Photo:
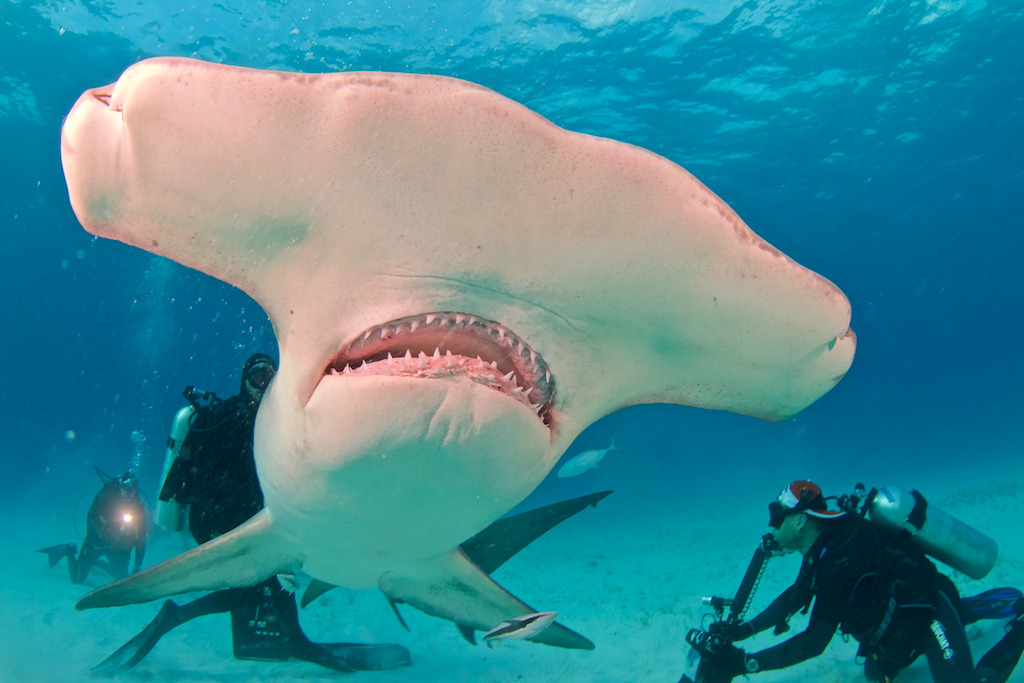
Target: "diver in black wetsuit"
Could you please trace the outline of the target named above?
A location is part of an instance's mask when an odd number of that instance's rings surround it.
[[[132,573],[138,572],[141,567],[146,547],[147,519],[140,497],[136,477],[130,470],[115,479],[94,468],[104,483],[94,499],[87,516],[87,533],[76,558],[76,545],[64,544],[50,547],[37,551],[47,554],[51,570],[61,558],[67,557],[70,578],[73,584],[83,584],[93,566],[104,569],[112,578],[119,579],[128,576],[128,565],[133,549],[135,556]]]
[[[164,482],[158,499],[188,506],[188,528],[199,545],[224,534],[245,522],[263,507],[263,496],[257,476],[253,452],[253,430],[260,401],[277,369],[272,359],[264,354],[254,354],[243,364],[240,394],[198,408],[190,421],[189,431]],[[108,673],[133,667],[149,652],[163,634],[182,623],[207,614],[231,612],[233,651],[235,658],[280,661],[295,658],[340,671],[391,669],[411,663],[408,650],[398,645],[324,644],[311,643],[300,628],[294,595],[284,589],[276,576],[255,585],[216,591],[182,606],[168,599],[155,619],[144,631],[95,668],[93,673]]]
[[[1015,589],[1001,589],[1017,599],[990,614],[961,599],[954,584],[914,545],[884,531],[857,515],[828,509],[819,487],[809,481],[797,481],[787,487],[770,507],[775,541],[783,548],[800,552],[805,556],[796,582],[762,613],[735,628],[730,638],[738,642],[774,626],[779,634],[787,629],[786,621],[795,613],[813,606],[806,630],[773,647],[750,655],[734,647],[718,669],[722,679],[791,666],[822,654],[837,629],[859,641],[858,657],[865,657],[865,677],[887,683],[922,654],[926,656],[935,683],[1001,683],[1007,680],[1024,650],[1024,600]],[[996,616],[1012,616],[1005,636],[974,666],[963,625]]]
[[[263,507],[263,495],[257,476],[253,450],[253,436],[256,414],[264,392],[276,371],[273,360],[264,354],[253,354],[243,366],[240,393],[222,401],[216,400],[196,410],[189,423],[189,429],[175,461],[168,472],[158,497],[160,501],[174,501],[188,508],[189,531],[197,543],[202,544],[237,527],[249,519]]]

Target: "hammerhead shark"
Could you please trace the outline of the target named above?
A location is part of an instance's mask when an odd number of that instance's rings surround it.
[[[96,589],[77,601],[80,609],[139,603],[183,592],[250,585],[297,566],[321,582],[353,588],[377,587],[389,597],[473,630],[490,631],[503,622],[538,612],[496,585],[458,547],[524,499],[545,477],[576,436],[599,418],[632,404],[667,403],[730,411],[774,422],[789,419],[833,387],[851,366],[855,345],[849,301],[837,287],[758,238],[722,200],[673,161],[628,144],[564,130],[528,109],[484,87],[448,77],[367,72],[312,74],[264,71],[176,58],[155,58],[134,64],[113,84],[84,92],[67,117],[62,130],[62,160],[72,206],[85,230],[157,253],[241,288],[265,309],[277,336],[281,365],[259,409],[254,436],[255,458],[266,507],[236,530],[126,579]],[[553,624],[534,638],[553,645],[580,647],[572,632]]]

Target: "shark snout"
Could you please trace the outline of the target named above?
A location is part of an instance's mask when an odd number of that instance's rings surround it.
[[[116,107],[115,84],[90,90],[82,94],[63,122],[61,134],[61,157],[69,192],[70,201],[83,226],[91,233],[109,237],[111,222],[117,218],[123,192],[124,180],[121,174],[122,133],[124,128],[121,109]]]

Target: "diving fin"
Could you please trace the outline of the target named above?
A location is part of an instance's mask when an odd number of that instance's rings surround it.
[[[975,680],[979,683],[1004,683],[1008,681],[1024,652],[1024,599],[1016,601],[1012,608],[1013,619],[1006,625],[1006,632],[1002,639],[985,654],[979,661],[975,671]]]
[[[69,557],[69,563],[75,559],[77,547],[73,544],[62,544],[38,550],[35,552],[43,553],[48,556],[49,569],[53,569],[61,558]]]
[[[975,596],[960,598],[960,614],[962,622],[966,625],[985,619],[997,619],[1010,618],[1016,615],[1014,607],[1018,600],[1024,597],[1020,590],[1010,587],[1003,587],[989,590]]]
[[[166,600],[157,616],[145,629],[102,662],[90,669],[92,674],[110,676],[117,672],[130,669],[143,659],[156,644],[162,636],[185,621],[179,615],[179,606],[171,600]]]
[[[343,661],[349,669],[357,671],[379,671],[390,670],[411,665],[411,656],[409,650],[402,645],[385,643],[378,644],[340,643],[329,643],[323,644],[337,660]]]
[[[278,580],[271,579],[250,589],[232,589],[242,597],[231,610],[233,652],[236,659],[250,659],[276,661],[297,659],[313,663],[339,672],[352,672],[358,670],[384,670],[407,666],[411,663],[411,656],[405,647],[395,644],[325,643],[311,643],[300,628],[294,595],[280,587]]]

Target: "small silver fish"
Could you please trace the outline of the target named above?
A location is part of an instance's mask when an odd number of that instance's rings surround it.
[[[577,476],[597,466],[608,452],[616,449],[613,436],[610,446],[602,450],[588,450],[574,457],[565,463],[558,471],[557,477],[564,478]]]
[[[538,634],[554,622],[558,613],[553,611],[526,614],[503,622],[485,634],[482,639],[490,648],[495,643],[508,639],[528,639]]]

